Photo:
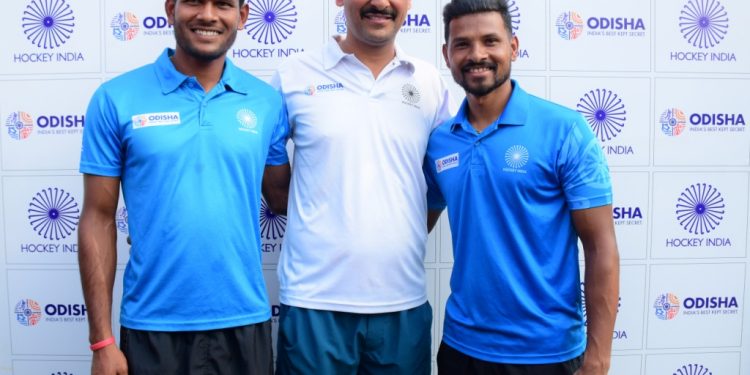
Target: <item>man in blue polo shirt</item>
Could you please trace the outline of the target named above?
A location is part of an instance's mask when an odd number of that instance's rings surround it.
[[[452,0],[444,9],[446,41],[442,52],[455,80],[468,94],[457,116],[434,131],[430,138],[424,167],[428,183],[429,225],[433,225],[444,206],[448,208],[455,262],[451,279],[451,294],[447,302],[443,340],[438,353],[439,374],[606,374],[610,365],[611,339],[618,301],[619,263],[611,207],[611,188],[608,168],[595,137],[582,117],[576,112],[525,93],[517,83],[509,79],[512,61],[517,57],[518,41],[511,31],[511,20],[505,0]],[[585,256],[585,287],[588,322],[586,331],[582,312],[577,241],[581,239]]]
[[[271,374],[273,370],[269,303],[262,274],[259,230],[260,190],[266,164],[287,166],[285,147],[287,124],[280,95],[266,84],[233,65],[225,56],[248,17],[248,6],[241,0],[166,0],[165,9],[176,38],[176,49],[166,49],[153,64],[138,68],[103,84],[93,95],[87,113],[80,168],[84,176],[84,205],[79,228],[79,264],[89,319],[93,374]],[[121,185],[128,212],[132,249],[123,278],[121,349],[114,345],[111,317],[112,293],[116,262],[114,217]]]

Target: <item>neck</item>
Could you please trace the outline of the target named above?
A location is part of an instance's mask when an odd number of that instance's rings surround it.
[[[374,46],[365,44],[353,37],[336,37],[336,40],[343,52],[352,54],[370,70],[374,78],[378,78],[379,75],[388,64],[392,61],[396,54],[395,47],[395,43],[391,41],[385,44],[378,46]]]
[[[467,94],[467,100],[469,112],[467,118],[476,131],[480,133],[499,118],[502,114],[509,100],[512,90],[512,85],[510,79],[507,82],[488,94],[480,97],[477,97],[471,94]]]
[[[201,85],[205,92],[209,92],[219,81],[223,73],[225,58],[223,55],[219,58],[207,61],[194,58],[178,48],[171,58],[173,64],[178,71],[188,76],[194,76]]]

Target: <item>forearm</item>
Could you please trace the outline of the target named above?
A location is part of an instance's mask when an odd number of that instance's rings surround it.
[[[584,361],[584,365],[602,369],[606,372],[610,365],[610,359],[612,344],[612,335],[616,318],[619,298],[619,258],[615,244],[607,244],[612,247],[607,250],[601,250],[588,252],[585,261],[585,279],[584,283],[587,317],[587,346]]]
[[[116,230],[114,217],[108,218],[93,214],[83,212],[79,227],[79,266],[84,297],[87,308],[89,327],[89,339],[91,343],[100,341],[113,335],[111,322],[112,312],[112,293],[115,275],[115,269],[117,260],[116,241]]]

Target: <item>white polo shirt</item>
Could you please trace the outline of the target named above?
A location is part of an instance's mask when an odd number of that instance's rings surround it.
[[[447,88],[434,66],[406,55],[398,48],[395,59],[374,79],[369,69],[352,54],[345,54],[334,39],[322,51],[299,55],[282,64],[272,82],[282,92],[287,107],[294,145],[287,228],[278,267],[281,302],[290,306],[357,313],[377,313],[399,311],[419,306],[426,301],[424,257],[427,236],[426,225],[426,187],[422,166],[429,135],[434,128],[450,117],[451,102]]]

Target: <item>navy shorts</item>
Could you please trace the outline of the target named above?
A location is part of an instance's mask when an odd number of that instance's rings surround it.
[[[428,302],[412,309],[392,313],[364,314],[307,309],[282,305],[280,311],[280,322],[277,351],[278,352],[276,374],[282,375],[301,374],[326,374],[347,375],[361,374],[406,375],[429,375],[431,371],[431,342],[432,310]]]

